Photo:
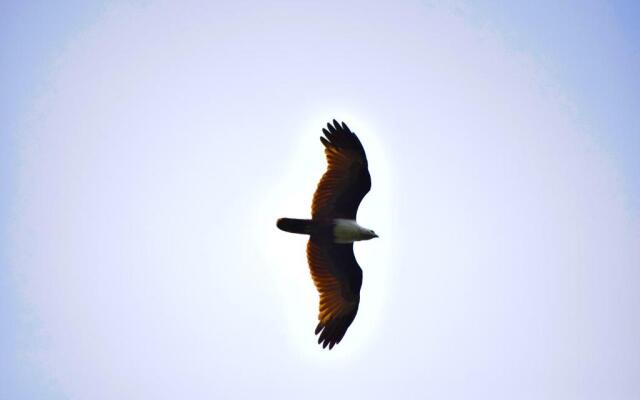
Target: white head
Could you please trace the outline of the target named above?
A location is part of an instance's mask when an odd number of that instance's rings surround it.
[[[351,243],[355,241],[368,240],[379,236],[374,231],[363,227],[357,224],[355,220],[337,219],[334,222],[334,243]]]
[[[378,238],[378,235],[372,230],[366,228],[362,228],[361,231],[362,240],[369,240],[374,238]]]

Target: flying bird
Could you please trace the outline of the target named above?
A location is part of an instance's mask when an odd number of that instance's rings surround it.
[[[314,334],[319,335],[318,343],[331,349],[341,341],[356,315],[359,304],[362,281],[362,271],[353,253],[353,243],[378,237],[374,231],[360,226],[356,221],[357,210],[362,200],[371,188],[371,180],[365,151],[359,139],[343,121],[340,125],[335,119],[323,131],[325,137],[320,137],[327,161],[328,167],[318,184],[312,200],[312,219],[279,218],[276,226],[286,232],[309,235],[306,253],[311,274],[320,297],[318,323]]]

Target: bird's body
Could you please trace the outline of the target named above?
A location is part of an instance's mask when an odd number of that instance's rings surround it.
[[[320,294],[319,322],[315,333],[320,335],[318,342],[330,348],[340,342],[356,315],[360,299],[359,294],[362,283],[362,271],[355,258],[353,251],[353,242],[378,237],[374,232],[359,225],[356,221],[357,210],[361,201],[370,189],[371,183],[366,156],[362,145],[357,137],[344,123],[340,124],[334,120],[333,125],[327,124],[328,129],[323,129],[325,136],[320,138],[325,148],[325,153],[328,163],[328,168],[319,183],[312,202],[312,219],[280,218],[277,222],[278,228],[287,232],[310,235],[307,247],[307,257],[313,280]]]
[[[361,226],[354,220],[338,218],[330,221],[318,222],[306,219],[280,218],[277,223],[278,228],[286,232],[313,235],[316,236],[324,236],[326,240],[338,244],[346,244],[356,242],[354,241],[368,240],[377,236],[374,232]]]

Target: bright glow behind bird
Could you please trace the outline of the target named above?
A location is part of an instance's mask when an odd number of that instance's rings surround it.
[[[347,358],[354,353],[375,344],[368,339],[375,338],[375,330],[385,312],[384,302],[388,291],[387,270],[390,266],[388,256],[392,245],[390,227],[391,214],[388,165],[376,139],[379,133],[371,129],[367,130],[355,117],[339,117],[347,122],[360,139],[367,153],[372,180],[372,191],[365,197],[358,211],[358,222],[362,225],[366,224],[388,241],[381,244],[369,241],[368,246],[354,245],[354,251],[364,274],[361,296],[361,303],[356,321],[349,329],[349,339],[342,343],[340,351]],[[303,353],[320,355],[312,335],[316,322],[318,296],[311,280],[305,252],[307,237],[286,235],[270,232],[267,253],[287,312],[288,325],[295,344]],[[290,162],[290,167],[267,201],[269,210],[275,210],[275,215],[287,215],[302,218],[310,217],[311,199],[320,177],[326,169],[323,147],[318,140],[324,123],[312,123],[301,129],[297,139],[299,143]],[[271,220],[268,227],[275,229]],[[331,356],[331,358],[341,358],[344,356]]]

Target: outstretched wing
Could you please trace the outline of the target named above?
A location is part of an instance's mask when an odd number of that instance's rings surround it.
[[[362,271],[355,258],[353,251],[353,244],[337,244],[325,241],[315,236],[311,236],[307,248],[307,256],[313,280],[320,295],[319,316],[319,321],[314,334],[320,334],[318,341],[324,348],[328,345],[330,350],[335,344],[340,342],[356,315],[360,299],[359,294],[362,282]]]
[[[371,181],[364,149],[358,138],[347,126],[344,122],[340,125],[334,118],[333,124],[327,124],[327,129],[322,129],[325,136],[320,138],[325,148],[325,153],[329,167],[322,177],[314,194],[312,205],[312,219],[331,219],[336,218],[355,219],[360,202],[371,188]]]

